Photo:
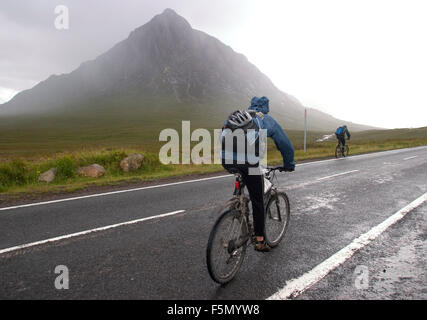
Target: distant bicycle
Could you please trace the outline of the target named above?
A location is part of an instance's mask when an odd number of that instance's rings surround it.
[[[207,259],[207,265],[210,276],[216,283],[225,284],[232,280],[238,271],[243,261],[247,247],[251,244],[255,245],[256,239],[251,218],[249,202],[251,201],[245,191],[245,186],[239,173],[236,173],[235,188],[232,199],[227,202],[223,207],[223,212],[217,220],[210,234],[206,251]],[[282,239],[288,226],[290,218],[290,210],[289,199],[285,192],[279,191],[274,183],[276,176],[276,171],[283,167],[268,167],[264,173],[267,184],[271,184],[270,187],[264,195],[265,211],[265,239],[268,245],[272,248],[276,247]]]
[[[348,145],[343,146],[341,142],[342,141],[339,141],[337,147],[336,145],[335,153],[335,157],[338,158],[343,157],[347,157],[349,152],[349,148]]]
[[[344,157],[348,156],[349,151],[349,147],[345,144],[345,135],[349,141],[351,136],[346,124],[342,126],[338,127],[335,132],[335,134],[338,140],[338,144],[335,150],[335,157],[337,158]]]

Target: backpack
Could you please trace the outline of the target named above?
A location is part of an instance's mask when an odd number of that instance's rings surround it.
[[[259,157],[259,133],[260,125],[257,118],[257,112],[250,110],[247,111],[251,116],[253,121],[248,125],[241,127],[229,127],[226,123],[223,128],[221,136],[222,154],[222,164],[254,165],[253,160],[254,160],[253,156]],[[226,144],[227,139],[232,139],[232,151],[230,144]],[[250,153],[248,149],[248,147],[252,148]],[[244,145],[242,145],[242,140],[244,140]],[[256,154],[252,154],[254,150]],[[231,161],[232,159],[232,163],[228,163]],[[238,135],[242,134],[242,136]]]
[[[344,133],[344,128],[343,127],[339,127],[339,129],[338,127],[335,133],[335,134],[339,135]]]

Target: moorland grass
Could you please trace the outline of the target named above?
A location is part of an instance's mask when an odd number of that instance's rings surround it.
[[[215,164],[164,165],[159,161],[157,152],[147,152],[142,149],[134,148],[97,148],[39,156],[30,159],[23,157],[0,161],[0,193],[7,194],[57,192],[70,192],[85,188],[91,185],[113,185],[125,182],[133,182],[150,181],[162,178],[219,172],[223,171],[221,165]],[[427,145],[427,137],[423,138],[371,140],[365,141],[356,139],[349,141],[350,155]],[[295,147],[295,160],[299,162],[311,159],[319,159],[333,157],[336,144],[335,140],[320,143],[312,142],[307,146],[307,152],[303,151],[302,146],[297,143]],[[143,165],[138,170],[130,172],[123,172],[120,167],[120,160],[133,153],[141,153],[144,157]],[[82,166],[89,165],[95,163],[102,165],[106,171],[105,175],[97,179],[79,176],[76,170]],[[57,176],[52,183],[38,182],[39,174],[51,168],[57,168]],[[273,143],[269,143],[268,158],[270,165],[281,164],[281,155],[275,148]]]

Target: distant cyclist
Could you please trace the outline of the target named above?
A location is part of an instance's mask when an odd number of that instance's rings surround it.
[[[351,135],[346,125],[344,125],[342,126],[337,128],[336,132],[335,133],[338,140],[341,145],[342,149],[343,150],[344,150],[345,144],[345,135],[347,135],[347,139],[350,140]]]
[[[283,158],[283,171],[294,171],[295,167],[294,156],[294,149],[289,139],[277,121],[271,116],[267,114],[269,111],[269,100],[265,97],[253,97],[248,111],[244,110],[236,110],[225,120],[223,128],[223,139],[222,162],[224,168],[231,173],[239,172],[242,176],[243,181],[248,189],[252,204],[254,225],[254,230],[256,238],[255,250],[260,251],[269,251],[270,249],[264,238],[265,217],[263,176],[260,173],[256,174],[249,174],[249,167],[259,168],[259,159],[256,159],[257,163],[247,160],[251,155],[243,155],[245,163],[238,162],[237,158],[242,155],[237,153],[235,145],[231,151],[224,148],[224,138],[227,133],[226,129],[230,129],[228,132],[238,129],[242,129],[245,134],[245,145],[249,139],[256,140],[257,137],[249,136],[248,132],[252,133],[256,135],[258,129],[267,129],[267,136],[273,139]]]

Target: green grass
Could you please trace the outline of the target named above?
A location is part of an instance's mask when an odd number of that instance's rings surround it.
[[[382,141],[349,141],[348,143],[350,150],[349,155],[353,155],[360,154],[398,149],[421,146],[427,145],[427,138],[421,138],[419,139],[408,139],[396,140],[390,139]],[[295,149],[295,158],[297,162],[305,160],[326,158],[330,157],[334,157],[335,148],[337,144],[336,142],[326,142],[319,144],[311,144],[307,146],[307,151],[304,153],[303,149]],[[269,162],[276,163],[281,162],[281,156],[279,152],[272,149],[268,156]]]
[[[220,165],[162,165],[158,159],[158,151],[162,144],[157,141],[161,127],[139,126],[134,125],[113,127],[108,131],[104,126],[100,134],[101,126],[71,128],[66,125],[51,132],[58,124],[51,128],[39,128],[41,135],[35,135],[33,131],[14,131],[15,136],[9,132],[0,136],[0,194],[7,194],[57,192],[64,192],[79,190],[91,185],[112,185],[124,182],[148,181],[168,177],[217,172],[224,170]],[[356,154],[427,145],[427,127],[414,129],[380,130],[361,132],[353,132],[349,142],[350,154]],[[336,144],[335,140],[320,142],[315,141],[329,132],[309,132],[307,139],[307,152],[303,153],[303,131],[286,130],[294,146],[296,161],[333,157]],[[125,173],[119,168],[120,160],[132,153],[141,153],[145,157],[142,167],[137,171]],[[106,174],[102,177],[95,179],[78,176],[76,172],[79,167],[95,163],[105,166]],[[57,176],[53,183],[43,183],[38,181],[39,174],[53,167],[57,168]],[[270,141],[268,159],[270,164],[281,164],[281,155]],[[193,130],[200,126],[191,126]],[[180,123],[174,126],[179,129]]]
[[[36,160],[15,159],[8,161],[0,162],[0,193],[39,193],[55,191],[73,191],[84,188],[91,185],[113,185],[125,181],[149,181],[161,178],[176,176],[214,172],[220,171],[220,165],[164,165],[159,162],[157,154],[151,153],[147,153],[137,149],[121,149],[117,150],[96,150],[80,152],[65,153],[50,157],[42,157]],[[122,159],[132,153],[141,153],[144,157],[144,161],[140,169],[126,173],[122,171],[119,164]],[[102,165],[106,171],[105,175],[97,179],[79,176],[77,173],[77,169],[82,166],[88,165],[94,163]],[[52,183],[39,182],[38,177],[40,173],[44,172],[53,167],[57,169],[57,174],[55,179]]]
[[[181,121],[190,119],[192,130],[199,128],[213,129],[220,126],[229,112],[224,109],[202,105],[177,105],[175,101],[162,100],[153,102],[136,100],[132,97],[118,99],[118,101],[107,101],[103,104],[96,104],[89,106],[74,106],[68,110],[55,113],[19,116],[0,116],[0,159],[19,157],[29,158],[66,152],[107,148],[142,148],[147,152],[158,152],[159,146],[158,138],[162,129],[171,128],[181,131]]]

